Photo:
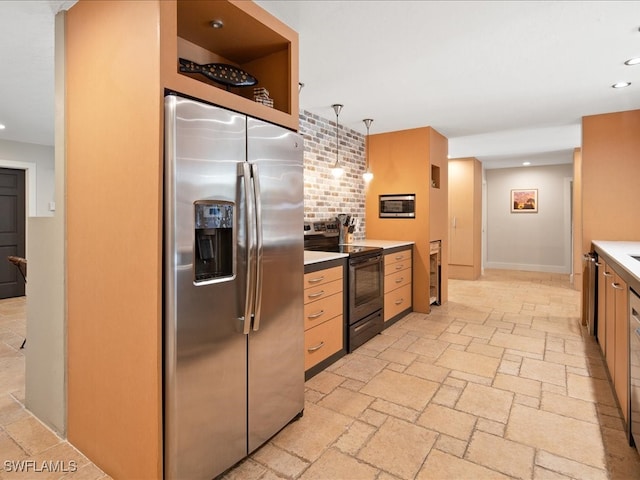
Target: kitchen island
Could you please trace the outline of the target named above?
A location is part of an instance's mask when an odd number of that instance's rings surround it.
[[[595,334],[604,358],[612,385],[621,411],[628,440],[632,443],[632,429],[636,429],[636,443],[640,443],[640,377],[640,364],[638,357],[640,350],[640,340],[637,333],[640,329],[638,314],[640,297],[640,242],[626,241],[592,241],[592,249],[597,255],[597,278],[596,285],[591,287],[596,291],[590,293],[596,297],[596,323]]]

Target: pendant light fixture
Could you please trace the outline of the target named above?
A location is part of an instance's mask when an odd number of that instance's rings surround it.
[[[370,170],[369,161],[369,132],[370,126],[374,119],[364,119],[363,121],[365,124],[367,131],[367,135],[365,141],[366,141],[365,145],[365,149],[366,169],[364,175],[363,173],[363,178],[366,183],[370,182],[373,178],[373,174]]]
[[[339,129],[338,118],[340,113],[343,106],[342,104],[333,104],[332,106],[335,112],[336,116],[336,160],[334,165],[331,170],[332,175],[336,178],[341,177],[344,171],[339,162]]]

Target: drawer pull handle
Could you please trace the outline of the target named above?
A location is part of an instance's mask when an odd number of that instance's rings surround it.
[[[323,295],[325,293],[324,290],[322,290],[320,291],[312,294],[308,294],[308,298],[316,298]]]
[[[623,290],[625,289],[618,283],[614,282],[611,283],[613,284],[611,284],[614,289]]]
[[[400,277],[400,278],[395,280],[395,283],[401,283],[404,279],[404,277]]]
[[[595,262],[595,265],[599,267],[603,266],[603,263],[601,262]]]
[[[395,301],[395,305],[399,305],[403,303],[404,301],[404,299],[402,298],[400,299]]]
[[[318,318],[323,315],[325,314],[324,310],[322,310],[319,312],[314,314],[308,315],[307,319],[314,319]]]
[[[403,255],[399,255],[395,257],[395,260],[402,260],[404,258]]]
[[[322,281],[323,279],[324,281],[325,276],[323,275],[324,276],[309,279],[308,282],[309,283],[317,283]]]
[[[402,265],[398,265],[394,268],[397,270],[400,270],[404,268],[405,267],[401,264]]]
[[[605,271],[603,272],[603,276],[608,277],[614,276],[609,272]]]
[[[318,345],[311,347],[310,347],[307,349],[309,353],[315,352],[316,351],[320,349],[325,345],[323,340]]]

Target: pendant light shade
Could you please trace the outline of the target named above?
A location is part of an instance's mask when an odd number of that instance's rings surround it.
[[[343,106],[342,104],[333,104],[332,106],[335,112],[336,116],[336,160],[334,165],[331,170],[332,175],[336,178],[341,177],[344,171],[340,164],[339,159],[339,129],[338,118],[340,113]]]
[[[365,124],[367,131],[366,141],[365,145],[365,149],[366,169],[364,175],[363,173],[363,178],[367,184],[369,182],[373,179],[373,174],[370,169],[369,162],[369,132],[370,126],[374,119],[364,119],[363,121]]]

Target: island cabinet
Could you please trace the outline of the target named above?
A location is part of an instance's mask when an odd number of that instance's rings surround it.
[[[345,260],[335,260],[305,266],[304,285],[304,321],[305,337],[304,341],[305,355],[305,379],[309,379],[346,354],[345,301],[346,284],[345,265]]]
[[[298,129],[298,38],[295,32],[253,2],[218,0],[79,1],[65,15],[63,139],[56,141],[56,149],[64,159],[66,291],[62,293],[66,308],[66,424],[68,440],[112,478],[158,479],[163,477],[163,316],[162,271],[163,218],[164,96],[170,90],[296,130]],[[200,64],[225,62],[258,78],[257,86],[267,89],[274,103],[273,108],[254,101],[252,87],[229,89],[204,77],[180,72],[180,57]],[[224,29],[211,29],[212,20],[223,19]]]
[[[405,248],[403,247],[385,253],[384,258],[384,316],[385,328],[394,323],[412,310],[412,247]]]
[[[629,437],[630,403],[629,368],[629,288],[631,279],[624,267],[604,251],[598,248],[594,248],[598,256],[598,274],[597,297],[598,304],[596,329],[598,342],[603,353],[609,377],[623,417],[626,432]]]
[[[613,326],[608,326],[606,316],[606,305],[607,283],[608,280],[612,275],[606,262],[600,258],[596,264],[597,268],[597,290],[596,294],[597,298],[597,327],[596,338],[603,356],[606,358],[607,352],[607,345],[608,339],[606,330],[613,331]]]
[[[612,287],[614,291],[613,299],[615,304],[614,311],[615,334],[614,373],[613,379],[614,387],[619,403],[625,423],[625,425],[629,425],[629,345],[628,308],[628,285],[614,270],[613,275]]]

